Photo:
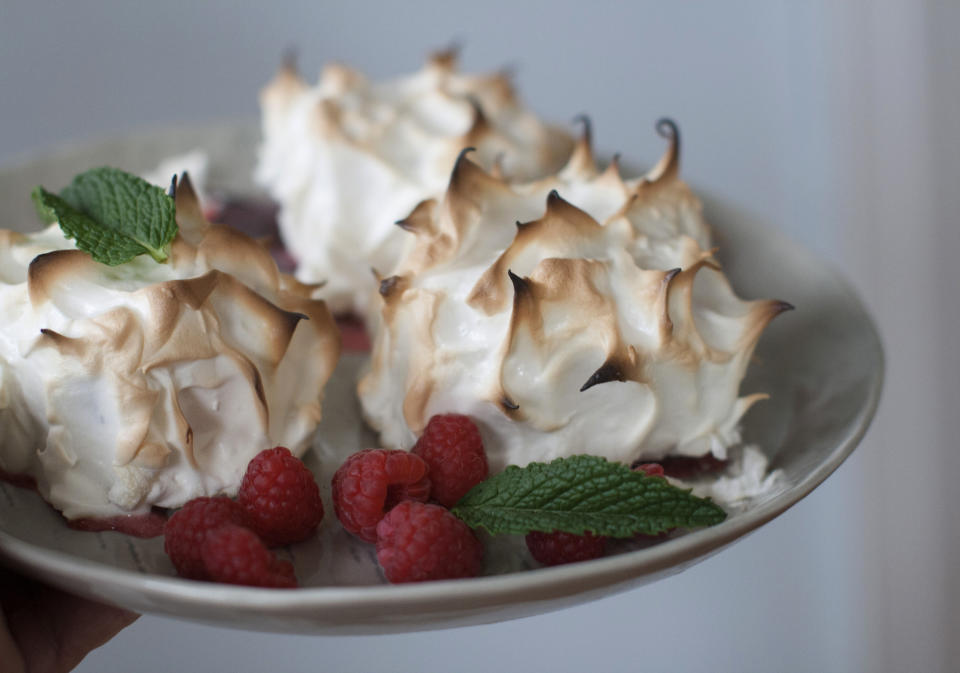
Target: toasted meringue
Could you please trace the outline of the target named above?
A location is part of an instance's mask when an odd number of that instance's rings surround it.
[[[698,456],[711,452],[724,459],[727,448],[738,442],[740,417],[763,395],[739,396],[738,389],[754,347],[767,322],[790,306],[780,301],[743,301],[736,296],[712,255],[709,230],[696,197],[678,175],[679,137],[673,122],[663,120],[657,130],[671,141],[664,158],[644,177],[624,181],[615,162],[601,173],[592,158],[588,127],[566,167],[553,177],[518,186],[491,175],[463,154],[457,161],[442,201],[423,201],[400,225],[413,233],[414,244],[391,276],[380,279],[381,308],[370,368],[358,385],[364,415],[389,448],[410,448],[432,415],[451,411],[475,417],[484,437],[492,470],[586,452],[619,461],[656,460],[668,454]]]
[[[362,75],[339,64],[326,67],[317,86],[310,88],[288,62],[261,94],[263,142],[255,177],[280,204],[279,227],[286,246],[298,260],[297,276],[304,282],[325,284],[318,292],[336,313],[351,310],[363,315],[376,292],[370,268],[386,273],[401,259],[407,240],[392,224],[424,199],[442,195],[455,157],[466,146],[476,147],[475,160],[514,179],[527,180],[551,174],[564,164],[574,143],[568,133],[544,124],[517,101],[506,73],[475,77],[457,72],[454,52],[436,54],[419,73],[384,82],[370,82]]]
[[[115,268],[99,264],[64,238],[56,224],[34,235],[0,231],[0,422],[0,468],[7,473],[35,477],[41,495],[70,519],[145,513],[153,506],[176,507],[196,496],[235,492],[250,459],[262,449],[283,444],[299,455],[307,448],[320,416],[324,385],[331,374],[339,354],[339,333],[323,301],[309,298],[309,289],[278,271],[268,252],[247,236],[205,220],[188,179],[176,191],[178,234],[171,247],[170,262],[161,265],[144,255]]]

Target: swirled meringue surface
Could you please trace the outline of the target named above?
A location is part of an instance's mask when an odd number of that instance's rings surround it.
[[[412,235],[411,249],[392,274],[380,281],[381,306],[370,369],[358,385],[364,414],[389,448],[411,447],[432,414],[456,412],[472,415],[482,428],[492,470],[579,453],[603,455],[617,461],[655,460],[670,455],[725,457],[727,448],[739,442],[740,417],[763,395],[739,396],[738,390],[754,346],[767,323],[790,305],[776,300],[745,301],[737,297],[713,256],[710,231],[697,198],[679,177],[679,136],[673,123],[663,119],[657,129],[671,141],[665,156],[646,176],[624,181],[615,162],[599,172],[591,154],[588,128],[565,168],[552,177],[516,186],[484,170],[464,154],[458,158],[443,199],[421,202],[400,225]]]
[[[0,414],[0,471],[34,477],[41,495],[70,519],[147,513],[152,506],[175,507],[196,496],[235,492],[249,460],[262,449],[283,444],[299,455],[307,448],[321,414],[322,390],[339,357],[339,333],[323,301],[312,299],[308,288],[278,271],[268,252],[251,239],[227,227],[209,224],[204,218],[189,180],[176,193],[179,234],[172,244],[170,262],[160,265],[144,255],[115,268],[99,264],[64,238],[56,224],[34,235],[0,231]]]
[[[399,261],[408,240],[392,225],[422,200],[443,194],[455,156],[466,146],[476,147],[475,160],[514,179],[528,180],[553,173],[566,161],[574,142],[566,132],[543,123],[517,100],[507,74],[471,75],[458,73],[453,52],[437,53],[419,73],[376,83],[339,64],[326,67],[317,86],[310,87],[288,63],[261,93],[263,143],[255,176],[280,205],[279,224],[286,246],[298,260],[297,276],[305,282],[323,282],[319,295],[337,312],[352,310],[364,315],[375,288],[370,268],[386,273]]]

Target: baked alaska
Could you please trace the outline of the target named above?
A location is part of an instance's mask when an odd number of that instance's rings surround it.
[[[701,204],[679,176],[679,137],[674,123],[663,119],[656,127],[670,142],[664,157],[646,175],[628,181],[622,177],[616,161],[600,172],[591,153],[588,125],[566,167],[552,177],[521,185],[511,184],[476,165],[466,150],[456,161],[443,199],[422,201],[399,226],[414,243],[392,274],[379,279],[380,313],[369,371],[360,379],[359,393],[364,415],[388,448],[410,448],[434,414],[453,412],[473,416],[480,428],[492,470],[575,454],[595,454],[626,463],[658,460],[668,455],[726,457],[728,448],[738,444],[740,418],[763,394],[739,397],[738,389],[756,342],[771,319],[791,306],[776,300],[745,301],[737,297],[713,256],[710,230],[701,213]]]
[[[150,512],[151,506],[176,507],[197,496],[235,493],[249,460],[263,449],[283,444],[299,455],[306,449],[319,420],[324,386],[339,356],[339,333],[324,303],[309,297],[309,289],[278,270],[268,252],[251,239],[227,227],[206,222],[188,178],[183,180],[175,194],[177,234],[170,247],[169,260],[161,265],[145,254],[117,267],[100,264],[65,238],[56,224],[33,235],[0,230],[0,443],[0,470],[8,475],[33,477],[42,496],[68,518],[106,518]]]
[[[286,247],[298,259],[297,277],[304,282],[324,284],[318,295],[327,300],[334,312],[353,311],[363,316],[376,293],[370,267],[385,273],[397,264],[409,240],[393,225],[423,199],[442,196],[454,160],[464,146],[475,146],[474,161],[487,168],[495,168],[507,178],[526,181],[552,174],[567,161],[574,142],[568,133],[543,123],[517,100],[507,74],[470,75],[458,73],[454,51],[434,55],[419,73],[377,83],[342,65],[327,65],[315,87],[307,84],[288,61],[260,95],[263,137],[255,177],[280,205],[279,228]]]

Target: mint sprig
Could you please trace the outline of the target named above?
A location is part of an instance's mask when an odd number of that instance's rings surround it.
[[[726,513],[712,501],[694,496],[688,491],[671,485],[663,478],[649,476],[596,456],[579,455],[544,463],[532,463],[523,468],[512,466],[474,487],[450,510],[472,528],[482,527],[494,534],[525,534],[532,531],[562,531],[575,534],[587,532],[612,537],[628,537],[638,533],[653,535],[674,528],[693,528],[717,524],[725,519]]]
[[[58,221],[65,236],[75,240],[78,248],[90,254],[96,261],[112,266],[127,262],[140,254],[148,254],[159,263],[168,259],[167,247],[177,234],[174,200],[161,189],[136,176],[114,168],[103,167],[87,171],[79,175],[58,196],[38,185],[31,194],[39,216],[47,223]]]

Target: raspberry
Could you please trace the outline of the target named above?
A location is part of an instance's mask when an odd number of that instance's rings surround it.
[[[406,451],[378,449],[367,449],[351,455],[335,473],[332,481],[334,510],[343,527],[352,534],[368,542],[375,542],[377,538],[376,527],[386,512],[399,502],[407,500],[426,501],[430,494],[431,482],[428,476],[428,466],[420,457]]]
[[[447,507],[452,507],[474,486],[488,478],[488,464],[479,430],[469,417],[456,414],[446,414],[432,417],[412,451],[423,458],[429,466],[433,500]]]
[[[482,571],[483,546],[466,524],[441,506],[407,500],[397,505],[377,524],[377,557],[387,579],[392,583],[473,577]]]
[[[678,479],[689,479],[709,473],[715,473],[723,470],[728,466],[728,461],[719,459],[709,453],[699,457],[681,456],[666,456],[661,461],[665,474]]]
[[[604,552],[606,538],[602,536],[597,536],[589,532],[579,535],[558,531],[549,533],[534,531],[527,534],[525,540],[531,555],[541,564],[551,566],[600,558]]]
[[[292,588],[298,586],[292,564],[275,557],[253,531],[235,524],[226,524],[209,533],[201,546],[201,556],[209,577],[215,581],[232,584],[279,588]]]
[[[247,514],[249,527],[270,546],[286,545],[304,540],[312,534],[322,519],[324,512],[319,490],[313,475],[299,459],[293,456],[286,447],[277,447],[262,451],[250,461],[238,492],[237,500]]]
[[[632,469],[635,471],[640,471],[644,473],[648,476],[657,476],[661,477],[665,476],[665,471],[661,463],[651,462],[649,463],[642,463],[635,465]]]
[[[226,524],[245,525],[245,515],[243,509],[231,499],[224,497],[199,497],[188,502],[168,519],[164,528],[164,548],[180,576],[192,579],[209,579],[200,553],[201,545],[209,533]]]

